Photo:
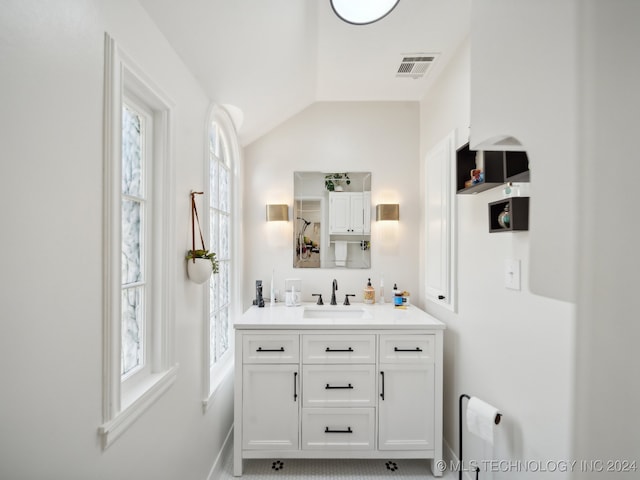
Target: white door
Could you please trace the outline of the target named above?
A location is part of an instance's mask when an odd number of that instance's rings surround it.
[[[454,233],[455,217],[455,190],[452,186],[453,177],[452,173],[455,156],[455,134],[452,132],[427,153],[425,159],[426,217],[425,221],[426,243],[426,252],[425,277],[427,299],[449,308],[455,311],[455,237]]]
[[[379,381],[379,450],[431,450],[435,449],[434,436],[435,401],[434,384],[434,364],[380,364]]]
[[[243,381],[242,402],[243,406],[242,437],[243,449],[258,450],[297,450],[299,446],[299,422],[300,386],[299,369],[297,364],[279,365],[265,365],[255,364],[243,366]]]

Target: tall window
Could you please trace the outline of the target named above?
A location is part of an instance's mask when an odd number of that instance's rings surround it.
[[[121,264],[122,274],[121,285],[122,289],[121,312],[122,319],[121,334],[121,380],[126,380],[145,368],[146,339],[145,335],[149,329],[146,324],[146,311],[144,307],[147,298],[146,291],[148,275],[146,269],[147,263],[145,257],[148,239],[146,224],[148,206],[146,181],[149,167],[148,157],[152,157],[153,153],[148,141],[151,136],[150,128],[152,123],[150,115],[140,106],[135,106],[128,98],[122,105],[122,170],[121,219],[122,255]]]
[[[212,276],[210,283],[210,367],[221,361],[229,349],[230,285],[230,268],[231,208],[230,161],[226,141],[218,123],[213,121],[210,129],[209,156],[209,177],[210,185],[209,220],[210,228],[209,241],[219,260],[219,274]]]
[[[105,449],[123,433],[175,380],[177,368],[172,362],[173,283],[175,268],[173,240],[172,165],[170,158],[170,101],[118,47],[107,35],[105,46],[105,115],[104,240],[103,399],[103,423],[99,428]]]
[[[212,276],[209,286],[208,319],[208,378],[206,392],[205,407],[209,397],[213,394],[232,364],[232,320],[234,312],[234,303],[236,296],[234,286],[236,284],[233,246],[234,230],[235,171],[238,152],[237,141],[232,123],[226,111],[219,107],[215,107],[212,112],[208,135],[208,181],[209,214],[208,218],[209,242],[219,261],[219,273]]]

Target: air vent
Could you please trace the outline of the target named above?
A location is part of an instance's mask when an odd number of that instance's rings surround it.
[[[396,77],[401,77],[417,79],[423,77],[429,67],[435,60],[435,55],[414,54],[416,55],[409,55],[403,56],[399,67],[396,74]]]

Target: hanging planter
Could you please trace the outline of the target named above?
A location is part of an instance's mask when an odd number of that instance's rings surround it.
[[[188,251],[186,256],[187,262],[187,272],[190,279],[195,283],[202,284],[209,280],[212,273],[218,273],[218,261],[214,252],[210,252],[206,249],[197,211],[195,200],[195,195],[204,193],[202,192],[192,192],[191,193],[192,221],[192,249]],[[195,249],[195,225],[197,222],[201,243],[202,249]]]

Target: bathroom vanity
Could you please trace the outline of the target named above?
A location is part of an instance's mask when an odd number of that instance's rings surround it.
[[[305,304],[298,307],[275,306],[251,307],[234,326],[235,334],[234,474],[241,477],[243,458],[359,458],[382,459],[417,458],[432,459],[433,475],[442,476],[442,440],[443,323],[414,306],[397,309],[390,304],[341,306]]]

